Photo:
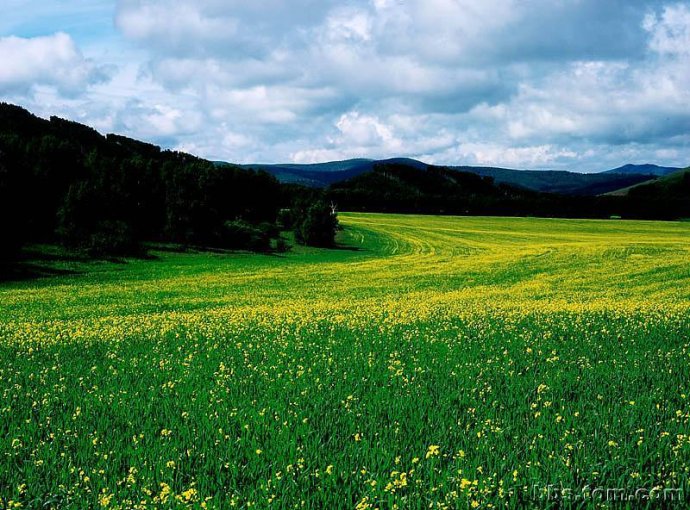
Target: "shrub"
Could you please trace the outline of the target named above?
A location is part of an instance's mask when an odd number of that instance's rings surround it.
[[[293,227],[293,214],[291,209],[281,209],[278,214],[277,222],[280,227],[285,230],[291,230]]]
[[[275,242],[275,245],[274,250],[278,253],[285,253],[289,251],[290,250],[290,246],[288,242],[284,239],[282,238],[277,238]]]
[[[98,223],[93,232],[91,232],[83,246],[89,255],[95,256],[114,255],[133,255],[141,252],[141,246],[137,241],[130,227],[124,221],[111,220],[107,220]]]
[[[6,158],[0,147],[0,264],[9,263],[14,261],[24,240],[25,220],[25,211],[22,202],[24,202],[20,188],[18,172],[10,164],[6,164]]]
[[[224,248],[236,250],[246,250],[258,252],[268,252],[271,248],[271,231],[274,227],[271,225],[254,226],[242,220],[236,220],[225,222],[220,242]]]
[[[340,227],[335,209],[332,205],[321,200],[304,207],[297,207],[293,216],[296,240],[302,244],[318,247],[333,247],[335,244],[335,236]]]
[[[94,256],[117,255],[115,256],[136,255],[142,253],[142,247],[131,225],[123,220],[110,218],[106,216],[109,212],[105,194],[92,183],[86,182],[81,182],[71,186],[58,213],[58,226],[57,233],[62,243],[66,246],[84,251],[90,255]]]

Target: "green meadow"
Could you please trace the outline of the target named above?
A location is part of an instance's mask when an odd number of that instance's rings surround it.
[[[39,265],[53,276],[0,284],[0,508],[176,508],[377,509],[583,507],[614,504],[604,491],[637,498],[615,504],[619,507],[660,506],[690,498],[690,223],[342,214],[338,250],[297,247],[283,255],[153,251],[152,259],[93,262],[51,256],[53,248],[41,248]]]

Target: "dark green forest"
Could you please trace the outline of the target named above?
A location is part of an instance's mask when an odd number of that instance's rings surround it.
[[[231,165],[220,166],[188,154],[162,150],[156,146],[116,135],[104,136],[84,125],[54,117],[45,121],[16,106],[4,104],[0,106],[0,229],[2,233],[2,260],[11,261],[25,243],[58,243],[93,256],[142,254],[147,242],[171,243],[188,246],[265,251],[286,249],[279,237],[278,214],[283,209],[290,209],[293,202],[309,200],[316,202],[322,198],[319,193],[281,184],[272,176]],[[295,229],[311,218],[290,218]]]
[[[619,196],[576,196],[546,193],[495,182],[493,178],[450,168],[429,166],[424,169],[402,162],[374,165],[372,170],[321,190],[281,182],[267,173],[229,164],[221,164],[113,134],[105,136],[90,127],[55,117],[44,120],[15,105],[0,104],[0,262],[11,263],[27,243],[53,243],[94,257],[144,255],[149,243],[167,243],[178,246],[266,252],[290,249],[280,232],[293,231],[296,242],[323,247],[333,246],[338,228],[336,210],[405,213],[599,218],[674,219],[690,217],[690,175],[685,170],[650,184],[637,185]]]
[[[602,219],[611,218],[669,220],[690,218],[690,191],[687,171],[682,170],[657,182],[634,186],[627,194],[619,196],[607,195],[581,196],[539,192],[506,184],[496,184],[492,177],[459,171],[454,168],[429,166],[427,171],[403,164],[377,164],[372,171],[343,182],[331,185],[327,192],[328,198],[336,203],[341,210],[356,211],[469,215],[530,216],[564,218],[591,218]]]

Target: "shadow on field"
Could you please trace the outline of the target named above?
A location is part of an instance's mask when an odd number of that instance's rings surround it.
[[[8,283],[35,280],[58,276],[78,275],[88,272],[90,263],[105,262],[120,265],[127,265],[128,259],[145,260],[159,260],[157,256],[143,252],[126,258],[120,257],[94,257],[82,253],[69,251],[53,245],[39,245],[25,248],[14,261],[0,261],[0,283]]]
[[[359,247],[354,246],[338,244],[331,248],[329,248],[333,250],[344,251],[359,252],[363,251],[363,249]]]
[[[63,275],[70,275],[79,274],[79,271],[50,267],[31,262],[20,261],[13,263],[0,264],[0,283],[6,283],[24,281]]]

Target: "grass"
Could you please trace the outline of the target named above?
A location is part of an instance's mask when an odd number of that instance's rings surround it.
[[[56,261],[47,269],[65,274],[0,286],[0,508],[401,508],[491,508],[559,505],[540,490],[552,483],[566,488],[687,489],[690,466],[690,225],[684,223],[433,217],[343,214],[341,242],[350,249],[325,251],[301,248],[283,256],[156,253],[158,260],[133,260],[122,263]],[[569,503],[585,507],[602,502],[595,497]]]

